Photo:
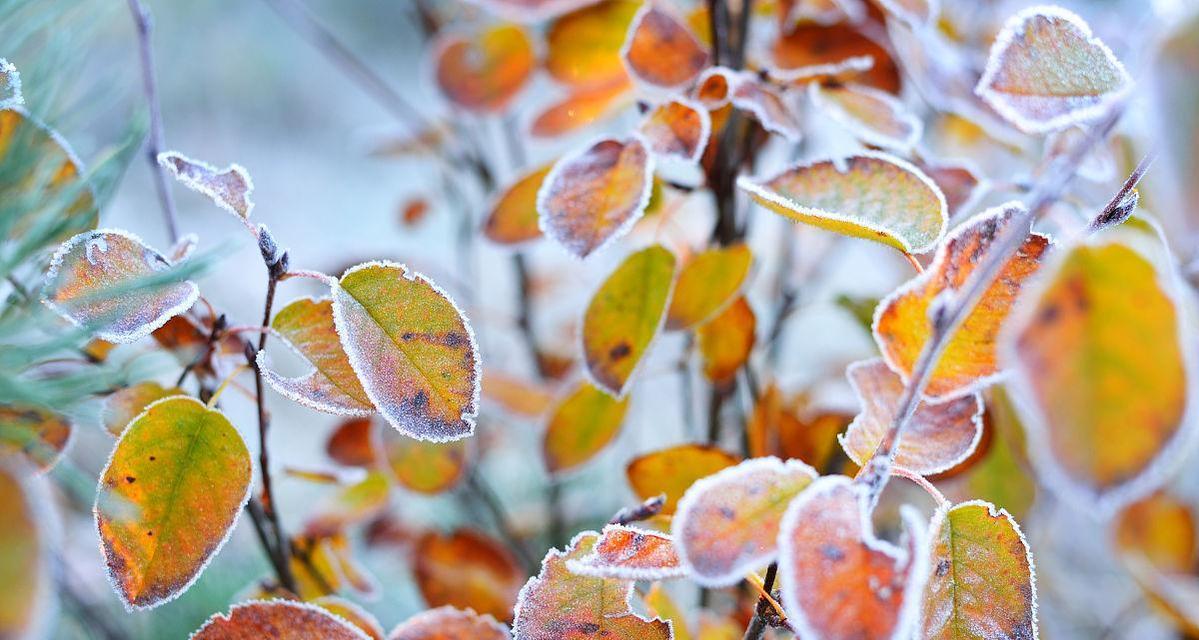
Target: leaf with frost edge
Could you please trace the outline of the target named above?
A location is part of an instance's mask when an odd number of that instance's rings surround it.
[[[873,87],[866,85],[844,84],[843,89],[858,92],[885,104],[895,119],[902,122],[909,130],[908,136],[901,139],[882,134],[843,109],[838,104],[823,97],[824,86],[816,82],[809,84],[808,99],[856,138],[869,145],[885,148],[907,154],[919,141],[923,134],[923,122],[907,109],[903,103],[892,95]]]
[[[733,72],[729,87],[729,99],[736,108],[751,113],[764,129],[780,136],[792,143],[798,143],[802,138],[801,124],[786,102],[785,93],[776,92],[774,88],[767,84],[759,82],[756,76],[748,72]],[[746,85],[755,86],[759,91],[777,98],[781,107],[792,117],[793,122],[781,122],[771,117],[759,102],[745,98],[737,98],[736,93],[739,88]]]
[[[606,563],[594,548],[589,554],[578,559],[567,560],[566,565],[567,569],[576,574],[598,578],[643,581],[657,581],[684,577],[689,572],[680,564],[675,567],[649,568],[635,567]],[[596,546],[600,544],[609,531],[626,531],[667,543],[673,547],[675,542],[670,535],[647,529],[639,529],[627,525],[609,524],[604,526],[597,541]]]
[[[676,159],[687,163],[696,164],[700,162],[707,148],[711,138],[711,118],[707,109],[697,101],[680,96],[676,96],[657,105],[648,111],[637,128],[641,141],[651,155],[656,155],[666,158]],[[695,149],[690,156],[682,155],[672,151],[663,152],[657,151],[642,130],[652,115],[657,109],[664,107],[672,103],[676,103],[684,106],[699,114],[700,122],[700,136]]]
[[[149,335],[161,327],[172,318],[188,310],[199,297],[199,287],[191,280],[182,280],[177,283],[190,285],[191,292],[186,299],[164,311],[162,315],[125,333],[113,333],[102,330],[92,330],[71,315],[67,310],[48,298],[51,283],[56,279],[63,260],[69,252],[87,236],[97,236],[108,234],[120,236],[139,245],[145,250],[151,252],[169,266],[174,266],[172,262],[133,233],[124,230],[112,228],[104,228],[80,233],[62,243],[52,257],[45,276],[41,299],[42,303],[76,327],[91,331],[94,336],[112,343],[125,344],[134,342]]]
[[[413,622],[423,622],[423,618],[427,617],[434,618],[443,612],[463,613],[477,617],[484,624],[490,626],[497,632],[502,634],[506,637],[511,637],[509,629],[498,621],[491,615],[478,613],[472,608],[468,607],[460,609],[449,604],[419,612],[400,623],[385,635],[389,640],[398,636],[399,632],[407,625]]]
[[[22,87],[21,78],[16,66],[4,58],[0,58],[0,73],[5,79],[5,83],[7,91],[11,95],[7,98],[0,101],[0,109],[23,106],[24,102]]]
[[[116,453],[131,430],[127,427],[118,438],[98,476],[92,510],[93,520],[101,555],[104,560],[105,575],[110,585],[127,612],[147,611],[172,601],[181,596],[193,586],[211,562],[219,553],[236,528],[240,515],[251,497],[255,470],[254,460],[242,435],[224,413],[218,408],[210,408],[191,396],[177,395],[158,400],[146,406],[142,413],[129,422],[133,424],[142,418],[155,406],[161,403],[185,399],[201,406],[208,412],[217,414],[226,421],[246,449],[249,466],[249,474],[245,494],[233,513],[233,517],[223,536],[216,543],[209,554],[198,566],[190,579],[172,593],[154,602],[144,605],[134,605],[128,601],[109,565],[103,536],[100,530],[99,521],[101,510],[101,499],[104,494],[103,479],[111,466]]]
[[[340,278],[331,279],[329,283],[334,300],[333,308],[334,326],[352,368],[361,382],[363,378],[358,353],[346,348],[345,335],[345,320],[336,299],[342,278],[359,270],[375,267],[401,270],[400,276],[408,280],[425,284],[446,301],[456,311],[465,331],[472,353],[472,364],[469,374],[473,380],[471,398],[465,410],[461,413],[460,418],[467,426],[466,432],[445,437],[422,435],[416,435],[406,428],[398,424],[385,412],[379,412],[391,426],[403,434],[418,440],[433,442],[450,442],[472,436],[475,430],[475,421],[481,401],[482,369],[480,365],[480,354],[473,328],[465,314],[453,298],[443,289],[422,273],[412,270],[404,264],[386,260],[363,262],[346,270]],[[379,402],[374,393],[367,385],[362,384],[367,396],[378,408]]]
[[[365,632],[344,618],[324,608],[306,602],[276,598],[269,600],[251,600],[234,604],[231,606],[228,614],[218,612],[213,614],[197,629],[188,636],[189,640],[193,640],[212,623],[218,620],[225,621],[231,621],[234,610],[256,606],[279,607],[291,607],[309,610],[332,618],[346,627],[348,631],[362,640],[372,640]]]
[[[207,162],[191,158],[175,150],[170,150],[158,154],[156,160],[159,165],[172,174],[172,176],[186,187],[207,197],[217,206],[244,221],[248,221],[255,205],[251,197],[254,190],[254,184],[248,171],[239,164],[233,163],[220,170]],[[246,185],[244,196],[246,211],[244,215],[239,212],[225,200],[223,196],[203,183],[179,172],[171,161],[173,158],[198,167],[215,175],[230,173],[237,175]]]
[[[711,52],[704,44],[690,29],[687,20],[681,18],[668,8],[667,3],[645,2],[634,15],[626,32],[626,36],[619,51],[619,56],[622,64],[629,77],[638,87],[650,93],[679,94],[705,72],[706,68],[691,78],[674,85],[660,85],[642,78],[629,62],[628,56],[633,40],[633,36],[640,27],[645,17],[653,10],[666,15],[685,31],[695,45],[706,53],[705,68],[711,62],[712,58]]]
[[[739,560],[726,573],[715,576],[705,576],[699,573],[691,562],[686,551],[685,536],[681,535],[685,523],[691,516],[694,505],[709,491],[719,491],[726,482],[737,482],[742,475],[761,470],[770,470],[782,475],[790,475],[794,471],[807,472],[811,478],[810,483],[798,492],[797,496],[806,492],[820,475],[810,466],[798,459],[781,460],[773,456],[745,460],[694,482],[679,500],[671,526],[671,535],[675,540],[681,564],[693,581],[705,587],[718,588],[730,586],[742,580],[746,573],[771,563],[780,555],[776,544],[775,549]]]

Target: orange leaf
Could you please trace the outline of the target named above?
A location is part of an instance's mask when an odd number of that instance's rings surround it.
[[[505,245],[518,245],[540,238],[542,234],[538,221],[537,195],[546,176],[552,168],[552,164],[548,164],[527,174],[502,191],[491,206],[491,211],[483,227],[484,235],[493,242]]]
[[[101,409],[101,422],[105,429],[114,436],[119,436],[130,422],[143,412],[148,405],[158,400],[175,395],[185,395],[184,391],[178,387],[166,388],[156,382],[146,381],[113,392],[104,399]]]
[[[463,611],[447,606],[422,612],[410,618],[396,627],[387,635],[388,640],[509,640],[510,636],[506,628],[489,615],[480,615],[470,610]]]
[[[943,162],[923,161],[915,164],[937,184],[946,198],[949,215],[952,220],[959,213],[968,211],[981,194],[986,190],[985,182],[976,168],[966,162]]]
[[[708,53],[684,23],[662,7],[652,2],[645,4],[633,19],[622,52],[625,64],[632,76],[639,81],[659,89],[670,90],[680,89],[695,79],[708,63]]]
[[[310,640],[316,638],[324,640],[369,640],[369,636],[341,618],[315,605],[286,600],[256,601],[233,605],[228,616],[216,614],[191,636],[191,640],[260,640],[267,637],[276,640]]]
[[[442,493],[451,489],[459,483],[467,469],[468,440],[461,440],[443,443],[429,442],[410,438],[392,430],[388,430],[382,434],[383,441],[382,450],[394,476],[401,486],[415,492],[430,495]]]
[[[622,397],[627,390],[630,380],[661,328],[674,281],[675,257],[662,245],[654,245],[630,255],[618,266],[594,294],[583,316],[582,343],[588,372],[597,385],[614,396]]]
[[[613,113],[628,102],[632,85],[628,77],[621,77],[603,85],[577,89],[561,100],[549,106],[538,114],[531,125],[530,132],[535,137],[554,137],[580,129],[597,121]]]
[[[605,448],[618,434],[628,408],[628,398],[617,399],[586,382],[582,382],[555,409],[547,425],[542,444],[543,453],[548,470],[553,474],[571,470],[588,461]]]
[[[583,532],[575,536],[565,551],[551,550],[544,558],[539,575],[530,579],[521,590],[517,602],[513,627],[516,638],[520,640],[584,640],[590,638],[613,640],[669,640],[673,637],[670,624],[660,620],[646,620],[630,610],[629,599],[634,590],[632,581],[597,578],[571,573],[566,566],[569,561],[582,558],[591,553],[599,537],[595,532]]]
[[[1122,99],[1133,87],[1132,79],[1121,63],[1077,15],[1056,6],[1038,6],[1022,11],[1007,21],[993,44],[986,68],[975,89],[976,93],[1006,119],[1027,133],[1043,133],[1102,116],[1110,105]]]
[[[731,302],[742,288],[749,273],[753,254],[743,243],[727,247],[719,247],[708,249],[694,256],[681,269],[671,300],[665,327],[672,330],[687,329],[711,319]]]
[[[755,341],[756,319],[752,309],[744,297],[739,297],[716,317],[699,327],[696,333],[698,349],[701,356],[705,376],[713,382],[726,383],[734,379],[737,372],[747,361]]]
[[[484,376],[483,395],[513,415],[527,417],[537,417],[543,414],[553,401],[551,394],[541,386],[505,373],[487,369]]]
[[[463,313],[447,294],[424,276],[396,263],[374,262],[351,267],[333,287],[333,313],[335,325],[346,354],[368,397],[388,422],[400,432],[414,438],[438,442],[460,439],[472,435],[479,402],[479,353],[473,333]]]
[[[885,48],[853,27],[845,23],[829,25],[807,23],[798,25],[792,30],[781,35],[771,49],[772,67],[771,76],[788,81],[804,81],[843,76],[848,72],[855,73],[854,81],[897,95],[900,88],[900,76],[898,68]]]
[[[375,437],[373,421],[369,418],[352,418],[340,423],[328,439],[325,447],[327,455],[339,464],[348,466],[371,467],[380,459],[377,452],[378,446]]]
[[[417,542],[412,555],[416,582],[426,602],[433,607],[448,605],[464,609],[468,608],[504,620],[509,619],[526,574],[509,551],[493,539],[468,529],[460,529],[447,536],[432,532],[424,534]]]
[[[664,494],[667,499],[660,513],[673,514],[681,497],[695,481],[737,464],[738,458],[713,446],[697,444],[683,444],[642,455],[632,460],[626,467],[627,479],[634,492],[640,499],[645,500]]]
[[[435,45],[435,75],[438,87],[445,97],[459,107],[473,112],[495,112],[503,110],[526,84],[536,66],[536,56],[528,36],[522,27],[509,24],[499,24],[467,37],[459,35],[447,36]]]
[[[30,478],[29,470],[11,459],[0,464],[0,578],[7,587],[0,589],[0,638],[48,638],[49,617],[53,610],[54,579],[51,566],[53,540],[47,527],[48,515],[44,510],[53,503],[40,479]]]
[[[573,255],[584,258],[629,231],[644,212],[649,202],[652,189],[653,161],[644,145],[636,139],[625,142],[605,137],[580,151],[568,155],[559,160],[544,179],[537,198],[540,228],[549,237],[558,242]]]
[[[920,403],[911,417],[895,452],[894,465],[920,475],[932,475],[953,468],[968,458],[976,449],[983,433],[983,405],[981,396],[976,393],[938,404]],[[864,465],[875,452],[895,419],[899,401],[905,389],[902,379],[888,368],[881,359],[853,362],[846,373],[863,410],[839,439],[848,456],[859,466]]]
[[[26,406],[3,404],[0,408],[0,457],[9,454],[20,454],[41,473],[47,471],[56,465],[70,441],[73,430],[71,423],[61,416],[41,408]]]
[[[907,548],[899,548],[874,536],[868,509],[866,488],[843,476],[827,476],[816,480],[788,507],[779,532],[779,569],[784,607],[790,623],[802,637],[821,638],[828,640],[909,637],[917,618],[926,577],[928,557],[927,541],[923,526],[912,511],[905,511],[904,523],[908,530]]]
[[[697,103],[681,98],[676,98],[657,106],[645,116],[638,129],[651,151],[660,156],[671,157],[687,162],[694,163],[699,162],[709,141],[711,130],[711,120],[707,110]]]
[[[1114,536],[1118,548],[1124,553],[1141,555],[1153,566],[1162,571],[1176,573],[1188,573],[1194,568],[1196,557],[1196,527],[1194,514],[1188,505],[1168,493],[1158,491],[1129,505],[1120,511],[1116,520]]]
[[[247,171],[238,164],[232,164],[221,171],[202,161],[191,159],[178,152],[171,151],[158,154],[157,163],[169,171],[177,180],[190,189],[206,196],[219,207],[243,219],[248,219],[254,206],[250,196],[254,188],[252,181]]]
[[[729,586],[741,580],[746,573],[764,567],[777,557],[780,522],[789,503],[817,478],[817,473],[804,463],[768,457],[747,460],[695,482],[679,502],[677,514],[672,523],[672,532],[683,564],[696,582],[707,587]]]
[[[604,0],[565,15],[553,22],[546,32],[547,54],[544,63],[546,69],[553,78],[567,85],[591,87],[610,84],[627,75],[623,64],[621,51],[631,23],[641,4],[630,0]]]
[[[682,577],[686,573],[681,564],[672,538],[668,535],[646,530],[641,530],[626,526],[608,524],[602,531],[590,554],[567,562],[567,568],[574,573],[595,577],[631,580],[659,580]]]
[[[313,600],[311,603],[343,619],[363,632],[372,640],[384,640],[384,630],[376,618],[360,606],[346,599],[335,596],[323,596]]]
[[[932,331],[929,308],[943,291],[959,289],[967,282],[977,264],[1008,225],[1022,206],[1013,202],[983,212],[962,223],[941,245],[928,269],[902,286],[882,301],[876,309],[873,333],[886,363],[906,381]],[[936,402],[971,394],[1000,374],[996,351],[999,332],[1025,282],[1039,270],[1044,257],[1052,245],[1049,237],[1031,233],[950,339],[933,371],[924,394]]]

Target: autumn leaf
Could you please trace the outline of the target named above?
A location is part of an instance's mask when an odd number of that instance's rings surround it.
[[[726,247],[714,247],[698,253],[685,264],[680,271],[667,314],[666,328],[673,330],[687,329],[711,319],[732,301],[744,285],[752,263],[752,252],[743,243]]]
[[[0,463],[0,578],[7,587],[0,591],[0,638],[33,638],[46,637],[52,612],[54,587],[50,553],[53,540],[49,535],[45,510],[51,503],[51,498],[44,489],[40,479],[30,477],[30,471],[9,460]]]
[[[311,603],[341,618],[367,635],[370,640],[384,640],[385,631],[376,618],[360,606],[349,600],[336,596],[322,596],[311,601]]]
[[[788,104],[787,99],[770,85],[761,81],[754,75],[747,72],[738,72],[730,76],[729,87],[729,99],[735,107],[751,114],[765,130],[781,136],[790,142],[797,142],[802,138],[801,127],[795,108]]]
[[[662,326],[673,286],[675,271],[675,257],[662,245],[654,245],[630,255],[613,271],[595,293],[584,313],[581,337],[588,373],[600,388],[615,396],[623,396],[636,370]]]
[[[615,113],[618,109],[630,103],[632,84],[626,75],[614,79],[606,84],[575,89],[570,94],[539,112],[530,126],[531,136],[543,138],[552,138],[581,129]]]
[[[1114,539],[1119,550],[1124,553],[1140,555],[1158,570],[1174,573],[1189,573],[1195,566],[1197,548],[1195,516],[1190,507],[1175,496],[1160,490],[1128,505],[1120,511],[1115,520]]]
[[[618,399],[586,382],[581,383],[555,407],[548,422],[542,441],[542,450],[547,468],[551,473],[559,473],[572,470],[590,460],[615,439],[624,421],[629,402],[628,398]]]
[[[922,253],[936,246],[944,235],[947,222],[947,204],[939,189],[918,169],[903,160],[880,153],[863,153],[840,161],[829,160],[795,165],[766,180],[754,180],[742,175],[737,182],[738,187],[750,194],[759,204],[789,218],[835,232],[876,241],[908,253]]]
[[[286,600],[254,601],[233,605],[228,615],[216,614],[191,636],[191,640],[254,640],[265,638],[276,640],[309,640],[315,638],[326,640],[370,640],[368,635],[345,620],[316,605]]]
[[[674,514],[679,501],[695,481],[737,464],[738,458],[713,446],[698,444],[682,444],[641,455],[629,462],[626,468],[628,482],[639,499],[646,500],[662,494],[667,497],[660,513]]]
[[[928,560],[929,579],[925,590],[920,637],[932,640],[953,640],[965,638],[1037,638],[1036,587],[1032,555],[1018,524],[1007,512],[983,501],[973,501],[937,510],[930,533],[932,547]]]
[[[669,535],[647,530],[640,530],[626,525],[606,525],[589,554],[576,559],[568,560],[566,566],[572,572],[593,577],[629,580],[659,580],[682,577],[687,573],[682,566],[673,540]]]
[[[465,611],[446,606],[428,610],[417,614],[399,625],[388,634],[387,640],[509,640],[510,636],[506,627],[499,623],[491,616],[478,614],[470,610]]]
[[[643,598],[647,612],[652,616],[671,622],[673,640],[694,640],[687,623],[685,610],[679,607],[675,601],[669,595],[662,582],[654,582]],[[705,636],[701,636],[700,640],[716,640]],[[741,628],[737,628],[737,634],[740,635]]]
[[[630,25],[641,4],[630,0],[604,0],[574,11],[555,20],[549,27],[545,35],[547,48],[544,67],[554,79],[567,85],[592,87],[609,84],[627,75],[622,60],[622,48]]]
[[[556,241],[573,255],[583,259],[628,232],[644,212],[649,202],[652,189],[653,160],[642,142],[636,139],[624,141],[605,137],[580,151],[565,156],[558,161],[544,179],[537,196],[537,206],[540,228],[544,234]]]
[[[903,153],[909,150],[919,141],[923,131],[922,121],[909,112],[904,104],[892,95],[869,86],[850,84],[835,86],[822,86],[817,82],[810,85],[809,94],[812,102],[864,144],[892,150]]]
[[[553,165],[548,164],[525,175],[501,192],[490,207],[490,212],[483,226],[483,234],[492,241],[504,245],[519,245],[540,238],[542,234],[538,221],[537,196],[543,182]]]
[[[657,89],[669,91],[683,88],[696,78],[708,63],[708,53],[683,22],[662,6],[651,2],[644,4],[632,21],[622,52],[624,62],[631,76],[640,82]]]
[[[0,167],[4,167],[4,178],[0,182],[0,201],[27,211],[35,211],[55,198],[70,195],[75,189],[80,193],[53,223],[62,230],[51,236],[51,241],[62,241],[85,229],[95,229],[98,219],[98,210],[91,188],[81,179],[82,167],[74,152],[59,134],[46,126],[19,106],[10,103],[0,106]],[[11,213],[13,222],[6,221],[4,241],[14,241],[24,238],[36,221]]]
[[[467,471],[468,461],[468,440],[445,442],[431,442],[414,439],[392,430],[386,430],[382,435],[382,452],[397,482],[404,488],[421,494],[434,495],[450,490],[460,482]]]
[[[116,391],[106,397],[101,408],[101,424],[112,436],[119,436],[130,422],[145,410],[148,405],[158,400],[175,395],[184,395],[184,391],[177,387],[166,388],[154,381],[144,381]]]
[[[460,529],[448,535],[431,532],[426,533],[419,538],[413,550],[412,559],[416,582],[427,604],[432,607],[449,605],[462,609],[469,609],[508,621],[526,575],[514,556],[503,545],[489,537],[468,529]]]
[[[867,509],[867,488],[843,476],[827,476],[816,480],[788,506],[779,533],[779,574],[782,584],[782,601],[790,623],[802,637],[832,640],[856,638],[907,638],[916,620],[925,583],[928,559],[927,540],[923,525],[913,511],[905,509],[906,545],[899,547],[875,537]]]
[[[695,482],[679,502],[678,511],[672,523],[672,532],[683,564],[692,578],[701,585],[712,587],[729,586],[741,580],[746,573],[764,567],[777,557],[780,523],[789,503],[817,478],[816,471],[800,461],[780,461],[776,457],[750,459]]]
[[[351,418],[340,423],[330,435],[326,442],[325,451],[330,458],[339,464],[347,466],[368,467],[373,466],[379,459],[379,444],[376,437],[373,421],[369,418]]]
[[[565,551],[551,550],[544,558],[540,573],[529,580],[521,590],[517,602],[513,627],[515,640],[549,640],[599,638],[618,640],[671,640],[671,624],[660,620],[646,620],[630,610],[629,599],[633,591],[632,581],[597,578],[572,573],[566,566],[569,561],[582,558],[591,553],[600,535],[594,532],[583,532],[575,536]]]
[[[130,343],[148,335],[172,317],[189,309],[198,297],[198,286],[187,280],[156,281],[172,266],[167,259],[128,232],[112,229],[84,232],[64,242],[52,258],[45,279],[42,301],[61,316],[78,326],[89,330],[97,337],[115,343]]]
[[[983,432],[983,404],[981,396],[976,393],[939,404],[920,403],[909,420],[895,453],[894,464],[919,475],[931,475],[953,468],[969,457],[977,447]],[[847,455],[860,467],[870,459],[895,420],[899,403],[905,388],[904,381],[879,359],[855,362],[847,369],[847,376],[863,410],[839,439]]]
[[[904,284],[882,301],[876,309],[873,330],[876,341],[887,364],[906,381],[933,330],[929,309],[939,295],[963,287],[982,258],[1005,232],[1022,208],[1019,203],[1012,202],[985,211],[962,223],[938,248],[932,263],[922,274]],[[935,402],[968,395],[995,380],[1001,373],[996,351],[1000,331],[1026,281],[1037,273],[1052,244],[1047,236],[1029,232],[1021,247],[1009,260],[950,338],[934,368],[924,393]],[[1011,232],[1027,232],[1019,228]]]
[[[475,112],[496,112],[504,110],[527,82],[536,66],[536,57],[531,41],[523,28],[509,24],[497,24],[469,37],[458,35],[446,36],[434,45],[435,75],[438,87],[444,96],[458,107]]]
[[[792,29],[781,34],[770,49],[770,73],[772,77],[789,82],[806,82],[825,78],[842,79],[851,78],[855,82],[876,88],[891,94],[898,94],[900,89],[900,76],[898,68],[885,48],[849,24],[843,23],[828,25],[811,22],[797,25]]]
[[[755,342],[756,317],[752,309],[744,297],[739,297],[716,317],[699,327],[696,332],[696,341],[703,365],[704,376],[715,383],[727,383],[735,379],[737,373],[748,360]]]
[[[1093,35],[1088,25],[1075,14],[1057,6],[1037,6],[1022,11],[1007,21],[993,44],[986,68],[975,89],[976,93],[1002,116],[1025,132],[1044,133],[1101,116],[1110,105],[1122,99],[1131,90],[1133,83],[1127,71],[1106,45]]]
[[[333,314],[335,326],[348,359],[370,400],[390,424],[406,436],[441,443],[472,435],[479,402],[479,352],[471,329],[464,315],[448,295],[424,276],[394,262],[372,262],[350,268],[333,287]]]
[[[544,386],[502,372],[487,370],[485,374],[482,392],[484,397],[498,405],[507,412],[516,416],[529,417],[541,416],[552,404],[554,398]]]
[[[270,325],[280,337],[312,366],[312,370],[305,375],[295,378],[285,377],[267,366],[265,352],[259,351],[256,361],[264,380],[283,396],[307,407],[328,413],[364,417],[374,413],[374,407],[359,381],[340,342],[334,322],[332,299],[299,298],[276,313]]]
[[[673,158],[686,162],[695,163],[699,162],[709,142],[711,131],[711,120],[708,112],[703,106],[686,99],[676,98],[654,107],[643,119],[638,129],[650,151],[660,156]]]
[[[1142,250],[1119,240],[1120,234],[1103,234],[1095,242],[1074,247],[1046,268],[1039,285],[1025,292],[1008,329],[1004,362],[1013,370],[1010,387],[1029,436],[1032,461],[1054,489],[1080,501],[1111,509],[1162,482],[1157,471],[1186,435],[1189,376],[1185,354],[1193,347],[1183,335],[1172,282]],[[1153,336],[1145,340],[1130,340],[1128,336]]]
[[[237,163],[220,170],[202,161],[189,158],[176,151],[159,153],[157,160],[160,165],[169,171],[177,180],[190,189],[208,197],[219,207],[243,219],[248,219],[255,205],[250,197],[254,188],[253,183],[247,171]]]
[[[70,441],[73,430],[71,423],[64,417],[38,407],[0,404],[0,457],[16,454],[24,458],[39,472],[46,472],[57,464]]]
[[[189,397],[179,395],[154,402],[125,429],[100,477],[94,511],[110,581],[128,609],[149,609],[180,595],[199,577],[200,572],[229,536],[236,518],[249,497],[252,466],[250,455],[241,436],[224,415]]]

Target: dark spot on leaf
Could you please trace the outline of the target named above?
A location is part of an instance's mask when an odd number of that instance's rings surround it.
[[[156,457],[154,456],[149,456],[149,460],[151,461],[155,461],[156,459]]]
[[[447,346],[452,348],[460,346],[466,342],[465,336],[457,332],[451,332],[447,333],[444,339],[444,344]]]
[[[414,409],[421,410],[427,408],[428,404],[428,397],[425,391],[421,390],[416,393],[413,399],[412,405]]]
[[[406,341],[410,341],[415,338],[415,334],[411,332],[406,332],[401,335],[402,340]]]
[[[831,561],[835,562],[839,562],[844,559],[845,555],[843,551],[838,547],[832,544],[821,545],[820,552],[822,556]]]
[[[1053,304],[1046,307],[1040,312],[1038,320],[1039,324],[1053,324],[1057,319],[1060,314],[1060,310],[1056,304]]]
[[[942,559],[938,564],[935,571],[936,576],[941,577],[945,576],[949,571],[951,564],[948,560]]]
[[[131,483],[135,482],[135,478],[132,476],[126,476],[125,479],[127,483]]]
[[[734,510],[728,507],[723,506],[719,508],[721,516],[728,520],[732,520],[735,518],[736,514]]]
[[[622,342],[612,347],[609,352],[610,359],[615,361],[626,357],[631,354],[631,349],[628,343]]]
[[[147,536],[151,537],[153,536],[153,532],[152,530],[148,530],[147,532]]]

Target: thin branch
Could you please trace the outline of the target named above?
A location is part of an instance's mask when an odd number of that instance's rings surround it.
[[[1123,222],[1132,212],[1132,208],[1129,204],[1132,193],[1147,172],[1157,156],[1157,150],[1153,149],[1143,157],[1119,190],[1104,208],[1091,222],[1088,227],[1088,231],[1093,232]]]
[[[150,39],[153,28],[152,18],[148,10],[140,0],[128,0],[128,5],[136,26],[138,34],[143,90],[149,112],[150,124],[149,136],[146,145],[146,155],[148,160],[171,243],[178,243],[179,235],[176,208],[164,168],[158,163],[157,156],[163,151],[165,144],[164,128],[157,88],[153,55]]]
[[[761,587],[751,582],[761,592],[754,614],[743,636],[743,640],[761,640],[769,623],[767,615],[772,614],[778,617],[780,622],[785,624],[785,614],[771,594],[777,575],[778,567],[777,562],[769,565]]]

